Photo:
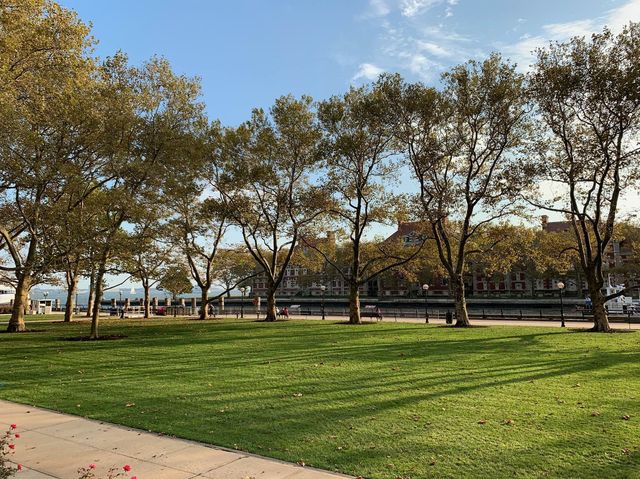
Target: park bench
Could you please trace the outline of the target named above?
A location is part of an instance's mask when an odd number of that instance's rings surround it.
[[[378,307],[374,305],[366,305],[361,312],[361,317],[370,318],[374,318],[378,321],[381,321],[383,318],[382,313]]]

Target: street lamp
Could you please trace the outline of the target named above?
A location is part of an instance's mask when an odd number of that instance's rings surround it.
[[[556,283],[560,293],[560,297],[561,317],[561,327],[565,328],[565,321],[563,307],[563,291],[565,287],[565,286],[564,282],[560,281],[560,282]]]
[[[422,288],[424,292],[425,302],[425,323],[429,324],[428,304],[428,294],[429,286],[428,284],[424,284],[423,283]]]
[[[321,304],[322,316],[322,320],[325,320],[325,303],[324,303],[326,287],[325,285],[321,285],[320,287],[321,293]]]
[[[240,317],[243,318],[244,318],[244,298],[246,289],[245,287],[241,287],[240,290],[242,294],[241,307],[241,312]]]

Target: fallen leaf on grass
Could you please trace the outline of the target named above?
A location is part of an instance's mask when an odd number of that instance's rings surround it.
[[[514,420],[510,419],[505,419],[504,424],[507,425],[512,425],[514,424]]]
[[[293,397],[302,397],[303,395],[303,393],[295,393],[294,392]]]
[[[485,420],[481,420],[477,422],[479,423],[478,424],[482,425],[486,424],[487,421]]]
[[[592,417],[595,417],[600,416],[601,413],[598,411],[593,411],[591,414]]]
[[[624,415],[623,414],[622,419],[627,421],[630,420],[630,416],[628,415]]]
[[[126,407],[128,408],[136,406],[135,405],[135,403],[126,403],[125,406]]]

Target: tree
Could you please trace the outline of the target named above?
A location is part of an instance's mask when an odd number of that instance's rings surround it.
[[[130,274],[132,278],[139,280],[142,285],[144,293],[144,318],[151,318],[151,302],[150,291],[161,279],[165,272],[166,264],[170,254],[170,248],[167,243],[163,242],[162,233],[163,226],[159,224],[159,216],[153,212],[136,224],[134,230],[126,236],[124,247],[120,256],[121,270]]]
[[[415,248],[398,249],[396,245],[377,241],[367,244],[366,236],[376,224],[395,224],[398,219],[404,217],[404,212],[410,201],[409,197],[393,193],[389,187],[398,165],[391,160],[397,153],[394,143],[396,122],[384,92],[386,84],[382,81],[377,84],[350,89],[343,97],[334,97],[319,104],[319,115],[324,131],[327,153],[327,183],[331,189],[331,201],[329,213],[337,228],[344,231],[350,246],[348,268],[343,268],[321,248],[317,249],[349,285],[350,297],[350,323],[357,324],[361,323],[360,306],[360,288],[369,281],[388,270],[406,263],[416,256],[424,243],[423,237]]]
[[[116,120],[117,131],[113,133],[118,142],[110,152],[110,159],[103,175],[113,178],[102,187],[102,214],[97,223],[102,239],[96,246],[95,290],[90,338],[97,339],[101,297],[109,262],[114,260],[114,247],[123,227],[127,223],[135,224],[145,215],[149,204],[155,204],[161,194],[164,177],[177,169],[176,165],[189,160],[193,135],[199,134],[207,124],[203,111],[203,105],[199,102],[200,88],[198,81],[174,74],[167,60],[155,58],[138,68],[129,68],[125,59],[120,57],[108,62],[104,71],[105,81],[118,89],[114,93],[119,109],[112,113]]]
[[[203,152],[205,147],[205,139],[193,137],[194,149],[189,162],[179,165],[166,181],[164,201],[172,212],[172,216],[167,226],[167,234],[173,246],[179,251],[186,262],[192,279],[200,290],[201,302],[200,319],[207,319],[208,315],[209,292],[214,282],[214,268],[222,242],[229,225],[226,216],[215,196],[215,189],[207,198],[201,193],[206,187],[206,176],[207,166]],[[213,124],[210,130],[210,136],[217,139],[219,132],[219,125]]]
[[[93,191],[92,181],[101,162],[96,154],[102,140],[96,133],[104,131],[99,84],[95,81],[93,61],[85,54],[91,43],[88,27],[78,20],[75,14],[53,2],[33,0],[0,3],[0,182],[0,251],[7,253],[10,263],[2,269],[15,275],[16,294],[8,331],[24,330],[23,316],[30,288],[54,272],[53,267],[60,259],[60,252],[52,248],[55,234],[60,231],[64,216],[81,205],[82,199]]]
[[[518,212],[519,207],[515,200],[528,183],[527,174],[529,170],[524,162],[517,167],[516,155],[524,147],[527,137],[527,108],[523,75],[516,72],[514,66],[502,61],[499,55],[494,54],[482,62],[471,61],[453,68],[442,76],[444,87],[442,92],[419,84],[405,85],[396,79],[392,81],[390,91],[400,119],[397,138],[404,147],[406,156],[418,183],[425,220],[429,222],[441,262],[449,277],[449,282],[455,301],[457,327],[469,326],[464,279],[471,243],[488,225]]]
[[[186,294],[192,292],[193,286],[190,280],[190,272],[185,266],[181,265],[168,267],[158,286],[158,290],[165,290],[171,293],[173,301],[175,302],[178,296],[182,294]],[[174,317],[178,314],[174,308],[174,310]]]
[[[246,249],[239,247],[221,248],[213,271],[216,282],[222,286],[228,298],[231,290],[255,275],[256,264],[253,258]]]
[[[568,216],[576,239],[580,266],[584,274],[593,306],[594,331],[609,332],[610,328],[605,303],[613,297],[606,297],[602,291],[604,284],[604,257],[614,237],[619,203],[622,193],[637,184],[640,168],[638,138],[640,111],[640,71],[637,66],[640,62],[640,24],[631,23],[616,36],[607,29],[587,40],[583,37],[575,37],[565,43],[553,43],[537,52],[537,59],[530,81],[530,91],[536,107],[538,117],[545,127],[539,131],[537,158],[538,178],[547,191],[552,190],[558,195],[545,202],[543,194],[529,199],[533,204]]]
[[[312,174],[317,172],[321,153],[321,134],[308,96],[297,99],[287,95],[276,100],[268,116],[263,110],[254,110],[251,120],[238,128],[225,130],[219,142],[219,147],[215,156],[217,165],[213,177],[213,187],[220,193],[225,215],[241,230],[244,243],[257,265],[258,270],[265,273],[267,286],[267,302],[266,321],[276,321],[276,292],[298,243],[302,231],[322,212],[326,197],[321,187],[312,184]]]

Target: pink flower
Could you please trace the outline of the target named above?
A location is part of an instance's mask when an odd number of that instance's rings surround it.
[[[12,429],[16,429],[17,427],[17,425],[15,424],[11,424],[10,427]]]
[[[15,447],[15,445],[14,444],[10,444],[7,446],[11,449],[14,449]]]
[[[22,436],[18,433],[15,433],[14,436],[17,440],[19,438]]]
[[[17,464],[17,470],[20,471],[23,469],[23,468],[22,464]]]
[[[126,463],[123,467],[123,469],[125,472],[129,472],[131,470],[131,466],[127,464]]]
[[[137,476],[132,476],[131,479],[137,479]]]

